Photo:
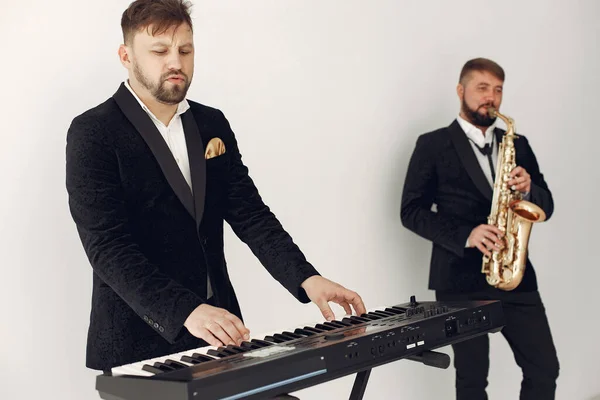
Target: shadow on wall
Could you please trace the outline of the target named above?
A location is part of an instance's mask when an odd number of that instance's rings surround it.
[[[598,394],[594,396],[587,399],[588,400],[600,400],[600,394]]]

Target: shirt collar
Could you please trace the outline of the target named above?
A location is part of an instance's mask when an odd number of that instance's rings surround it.
[[[486,129],[485,136],[483,135],[481,130],[469,122],[464,119],[459,115],[456,119],[467,136],[471,140],[480,147],[482,147],[486,144],[490,144],[493,143],[494,137],[494,130],[497,124],[497,120],[490,126]]]
[[[130,85],[128,80],[124,80],[124,84],[138,102],[142,108],[150,117],[156,121],[160,121],[149,109],[141,100],[133,90]],[[183,99],[178,105],[177,110],[174,116],[179,116],[188,110],[190,106],[187,99]]]

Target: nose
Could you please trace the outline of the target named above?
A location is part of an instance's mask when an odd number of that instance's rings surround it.
[[[495,105],[497,103],[498,97],[493,93],[487,93],[483,98],[483,104],[491,105]]]
[[[167,68],[170,70],[179,70],[182,68],[181,55],[177,52],[172,52],[169,57],[167,63]]]

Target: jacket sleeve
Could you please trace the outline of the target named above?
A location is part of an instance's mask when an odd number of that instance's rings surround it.
[[[528,200],[542,208],[546,214],[546,220],[550,219],[554,210],[554,204],[552,194],[547,183],[542,174],[535,155],[526,137],[521,135],[517,140],[522,140],[525,153],[524,152],[525,157],[521,158],[519,153],[517,153],[517,158],[521,166],[530,174],[531,180],[531,188]]]
[[[304,255],[270,209],[263,201],[242,159],[235,136],[225,116],[219,111],[227,139],[226,151],[230,153],[230,160],[229,178],[225,211],[225,219],[235,233],[249,248],[271,275],[302,303],[308,303],[310,300],[301,286],[302,282],[313,275],[320,275],[317,271],[306,259]]]
[[[120,179],[117,156],[115,152],[103,137],[102,128],[98,128],[95,121],[83,120],[79,117],[72,122],[67,134],[66,153],[66,187],[68,194],[69,208],[87,256],[95,273],[111,288],[142,318],[158,333],[172,344],[182,331],[184,322],[190,314],[203,300],[180,284],[172,280],[149,261],[132,235],[129,225],[123,190]]]
[[[435,212],[431,209],[434,201],[437,184],[435,147],[430,135],[421,135],[417,140],[413,153],[410,159],[402,194],[401,209],[400,215],[403,226],[420,236],[462,257],[469,234],[476,225],[453,216],[445,215],[439,212]]]

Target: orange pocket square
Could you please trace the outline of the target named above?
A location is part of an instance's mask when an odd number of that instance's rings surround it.
[[[207,145],[206,148],[205,155],[205,159],[208,159],[222,155],[226,150],[225,151],[225,146],[223,142],[220,138],[214,137],[216,138],[211,139]]]

